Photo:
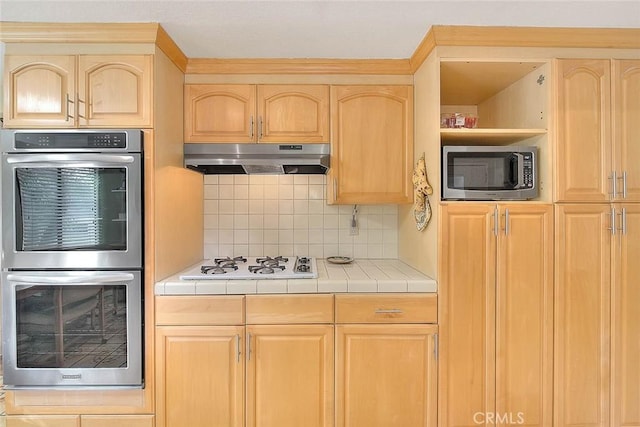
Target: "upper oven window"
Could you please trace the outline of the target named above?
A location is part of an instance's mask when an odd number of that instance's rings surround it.
[[[16,269],[40,269],[44,268],[65,269],[139,268],[142,264],[143,220],[142,158],[140,153],[117,154],[87,153],[5,153],[2,157],[2,226],[3,268]]]
[[[93,250],[123,251],[127,249],[127,190],[126,167],[20,167],[15,169],[15,215],[16,251],[48,251]]]

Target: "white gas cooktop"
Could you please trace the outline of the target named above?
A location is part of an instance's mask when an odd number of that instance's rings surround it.
[[[289,257],[266,257],[217,257],[191,269],[180,275],[180,280],[236,280],[251,279],[255,280],[276,279],[318,278],[316,259],[311,257],[299,257],[295,256]]]

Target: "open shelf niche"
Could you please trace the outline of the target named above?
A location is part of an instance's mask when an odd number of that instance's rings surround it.
[[[478,61],[457,59],[453,60],[442,59],[440,65],[440,79],[441,113],[447,114],[458,113],[475,115],[478,119],[477,128],[440,128],[441,145],[511,145],[534,137],[547,135],[547,116],[549,93],[549,63],[537,61]]]

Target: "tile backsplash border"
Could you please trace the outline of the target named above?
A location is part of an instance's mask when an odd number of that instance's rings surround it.
[[[359,258],[398,258],[398,205],[357,205],[358,235],[351,235],[351,223],[354,205],[327,205],[326,200],[326,175],[204,175],[204,258],[224,256],[290,256],[294,255],[324,258],[331,256],[345,256]]]

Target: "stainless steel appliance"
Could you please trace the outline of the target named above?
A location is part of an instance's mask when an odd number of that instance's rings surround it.
[[[65,269],[140,268],[142,261],[142,133],[138,130],[91,130],[65,131],[5,130],[2,134],[2,206],[3,266],[14,269],[48,268]]]
[[[322,143],[288,144],[249,144],[209,143],[186,143],[184,147],[184,161],[186,167],[208,174],[326,174],[330,164],[330,144]]]
[[[3,351],[4,385],[11,388],[31,387],[98,386],[142,386],[142,336],[141,271],[127,271],[6,271],[2,272],[3,310]]]
[[[250,258],[239,256],[234,258],[226,257],[215,258],[200,266],[195,267],[185,272],[179,276],[181,280],[236,280],[251,279],[255,280],[274,279],[284,280],[291,279],[318,278],[316,259],[312,257],[285,257],[281,256],[273,257],[256,257]]]
[[[442,151],[442,198],[452,200],[524,200],[538,197],[539,191],[537,165],[537,148],[532,146],[443,146]]]
[[[111,130],[3,130],[0,136],[2,151],[2,240],[3,352],[4,382],[8,387],[121,386],[142,386],[143,189],[142,180],[142,131],[129,129]]]

